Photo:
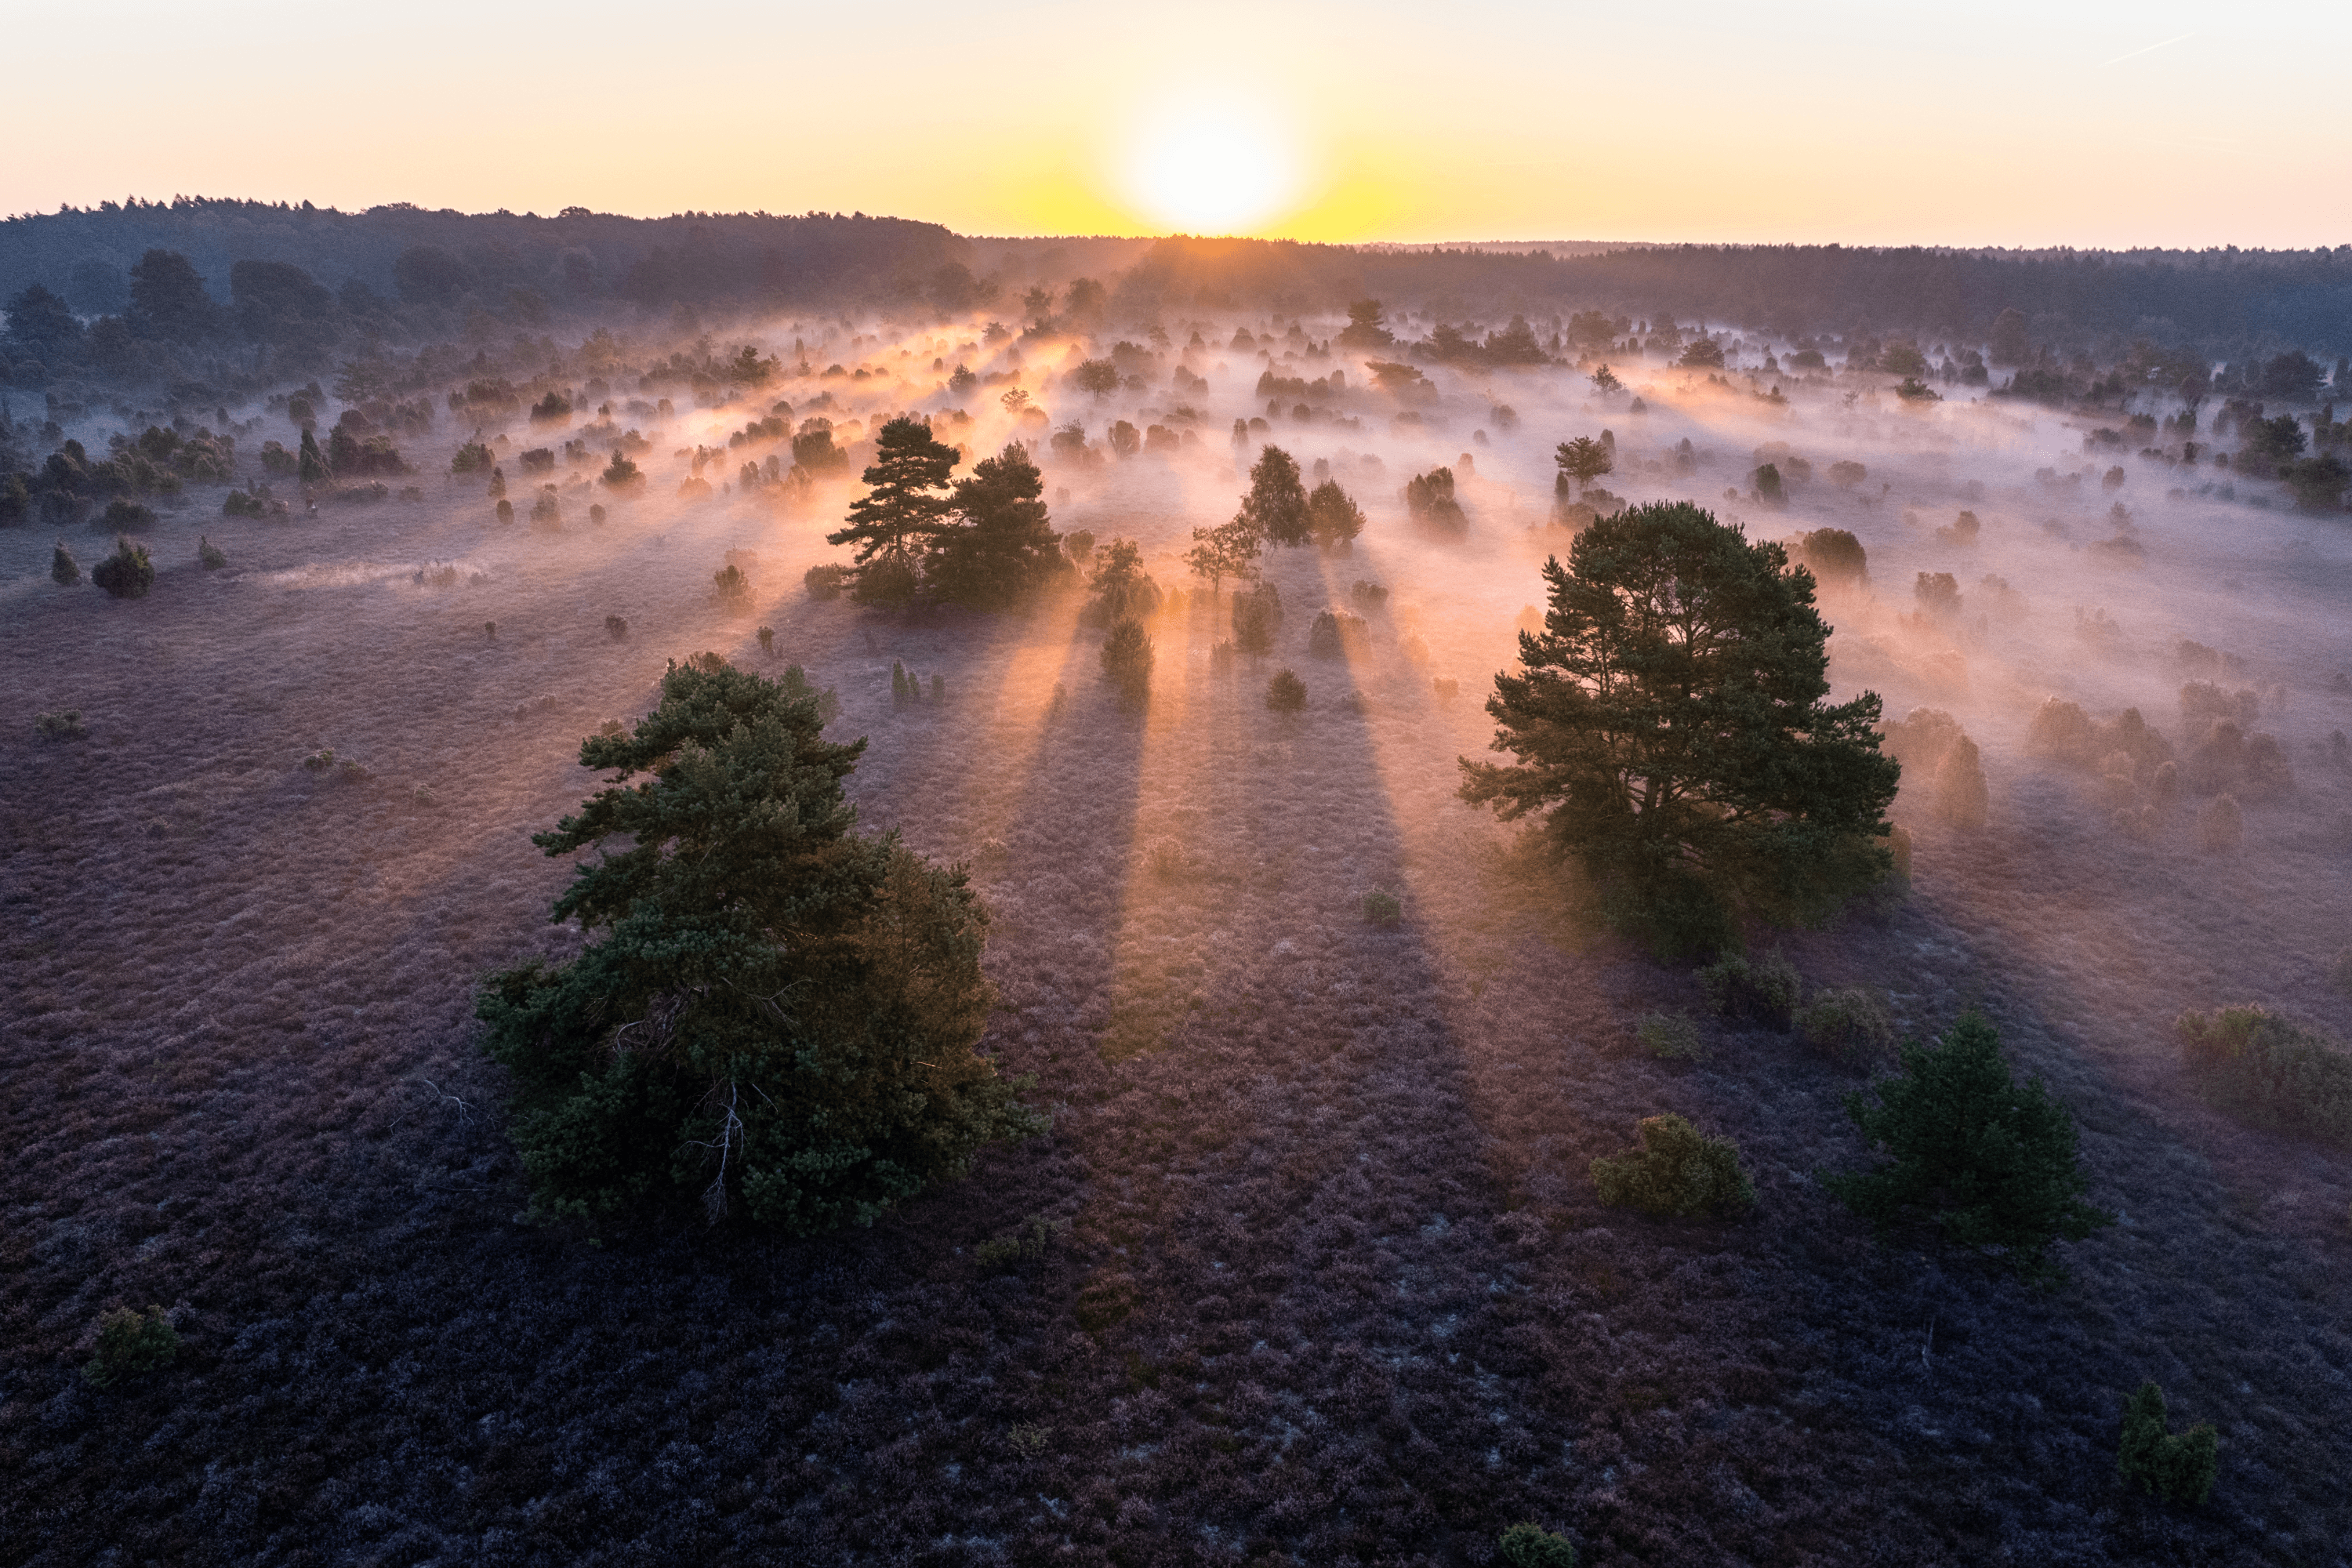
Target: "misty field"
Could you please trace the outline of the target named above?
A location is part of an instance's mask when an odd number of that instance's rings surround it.
[[[199,484],[140,535],[157,569],[143,599],[51,584],[52,526],[0,529],[0,1048],[9,1154],[0,1248],[0,1536],[11,1563],[1486,1563],[1522,1520],[1568,1534],[1588,1563],[2343,1563],[2352,1533],[2352,1343],[2344,1323],[2352,1188],[2346,1152],[2224,1117],[2186,1076],[2172,1025],[2182,1011],[2252,1001],[2352,1036],[2329,966],[2352,940],[2351,532],[2147,460],[2088,454],[2086,420],[2016,405],[1857,405],[1823,384],[1773,402],[1711,374],[1629,370],[1623,395],[1561,368],[1456,374],[1409,421],[1360,378],[1232,446],[1223,426],[1265,409],[1226,320],[1194,356],[1206,419],[1181,445],[1082,461],[985,397],[958,441],[1036,440],[1057,530],[1136,541],[1161,589],[1149,703],[1121,708],[1073,584],[1020,612],[879,611],[804,590],[854,487],[728,483],[776,441],[687,465],[805,384],[664,419],[643,498],[606,498],[567,457],[561,527],[498,522],[479,476],[446,471],[474,416],[404,443],[422,495],[234,518]],[[592,791],[581,738],[646,712],[667,662],[708,650],[769,676],[796,663],[842,700],[827,735],[870,742],[847,787],[864,826],[971,871],[992,915],[984,968],[1002,994],[982,1047],[1054,1124],[869,1229],[792,1243],[684,1212],[594,1226],[536,1223],[472,1012],[486,973],[581,943],[545,918],[570,869],[529,843]],[[1867,580],[1823,579],[1835,689],[1948,714],[1982,754],[1982,825],[1906,763],[1911,880],[1813,930],[1750,932],[1820,991],[1870,987],[1909,1037],[1979,1005],[2079,1121],[2092,1200],[2120,1214],[2040,1288],[1911,1237],[1881,1245],[1819,1182],[1864,1157],[1842,1099],[1885,1066],[1717,1018],[1694,976],[1604,932],[1565,876],[1455,792],[1494,731],[1481,705],[1570,531],[1554,521],[1553,447],[1610,430],[1606,500],[1694,499],[1764,539],[1842,528],[1867,549]],[[1351,552],[1270,551],[1284,614],[1273,654],[1224,656],[1232,605],[1179,563],[1194,529],[1223,521],[1265,443],[1326,463],[1370,519]],[[1747,1218],[1662,1220],[1601,1205],[1588,1167],[1664,1111],[1736,1141],[1759,1199]],[[2221,1442],[2219,1488],[2193,1510],[2126,1491],[2115,1471],[2124,1404],[2146,1377]],[[102,1391],[80,1376],[105,1311],[165,1307],[184,1348],[166,1372]],[[2292,769],[2287,786],[2214,744],[2195,681]],[[1466,524],[1458,534],[1407,515],[1405,482],[1449,465]],[[1126,388],[1088,399],[1064,385],[1055,417],[1154,422]],[[1636,1026],[1657,1014],[1696,1022],[1696,1057],[1644,1050]],[[532,430],[482,420],[516,497]],[[2050,699],[2080,706],[2090,739],[2053,750]],[[1322,610],[1366,622],[1336,653],[1312,645]],[[114,535],[77,522],[61,536],[86,572]],[[1305,682],[1303,711],[1268,708],[1280,668]],[[2234,846],[2206,833],[2221,795],[2242,810]],[[713,587],[731,559],[751,579],[740,605]]]

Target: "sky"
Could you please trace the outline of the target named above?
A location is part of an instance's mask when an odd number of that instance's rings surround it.
[[[1088,4],[805,5],[717,0],[688,7],[415,0],[394,9],[252,0],[85,0],[19,11],[7,26],[16,58],[46,64],[13,76],[0,213],[191,194],[362,207],[394,200],[471,211],[860,211],[936,221],[970,235],[1238,233],[1336,241],[1588,239],[2011,246],[2297,247],[2352,242],[2352,138],[2343,132],[2352,6],[2028,4],[1589,5],[1491,0],[1115,7]]]

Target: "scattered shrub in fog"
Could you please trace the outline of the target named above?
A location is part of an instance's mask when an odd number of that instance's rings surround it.
[[[891,672],[893,709],[902,708],[920,699],[919,679],[909,674],[902,661],[894,660]]]
[[[1121,617],[1112,626],[1100,653],[1102,668],[1118,693],[1122,707],[1130,710],[1141,709],[1148,697],[1154,656],[1153,645],[1138,619]]]
[[[2208,854],[2236,850],[2242,843],[2242,815],[2235,798],[2225,793],[2215,796],[2200,812],[2197,824],[2200,847]]]
[[[1496,748],[1516,753],[1518,765],[1464,762],[1464,798],[1495,805],[1505,820],[1538,814],[1550,838],[1580,859],[1602,889],[1611,921],[1663,952],[1707,952],[1727,946],[1734,910],[1785,920],[1827,910],[1887,874],[1885,810],[1895,795],[1899,766],[1878,750],[1876,694],[1830,706],[1823,667],[1828,629],[1812,605],[1811,580],[1787,572],[1780,545],[1757,542],[1685,502],[1629,508],[1578,535],[1566,563],[1546,563],[1551,610],[1543,634],[1523,641],[1522,672],[1498,675],[1489,708],[1500,725]]]
[[[1793,964],[1778,952],[1755,962],[1738,952],[1727,952],[1698,972],[1697,978],[1716,1011],[1727,1019],[1783,1032],[1790,1029],[1801,994],[1801,981]]]
[[[151,1306],[142,1313],[123,1307],[103,1315],[92,1358],[82,1367],[82,1376],[93,1388],[105,1389],[141,1378],[169,1365],[180,1354],[181,1339],[161,1306]]]
[[[647,481],[637,466],[618,448],[614,448],[608,465],[599,476],[599,482],[618,493],[632,494],[642,490]]]
[[[2184,1015],[2174,1026],[2185,1064],[2214,1104],[2240,1119],[2352,1149],[2352,1053],[2258,1006],[2243,1005]]]
[[[1883,996],[1867,987],[1843,987],[1822,992],[1795,1016],[1796,1031],[1809,1047],[1837,1060],[1851,1065],[1884,1056],[1895,1043],[1893,1017]]]
[[[757,628],[756,637],[763,654],[773,654],[775,632],[772,627],[764,625]]]
[[[1303,710],[1307,705],[1307,694],[1304,682],[1289,668],[1283,668],[1271,678],[1265,693],[1265,705],[1271,710],[1280,712],[1296,712]]]
[[[2159,1385],[2152,1379],[2144,1381],[2127,1404],[2119,1436],[2116,1471],[2126,1489],[2144,1491],[2168,1501],[2197,1506],[2208,1500],[2218,1473],[2218,1435],[2211,1424],[2200,1424],[2177,1434],[2169,1431],[2168,1405]]]
[[[1572,1543],[1563,1536],[1547,1531],[1533,1522],[1522,1522],[1504,1531],[1498,1542],[1496,1556],[1508,1568],[1575,1568],[1576,1555]]]
[[[849,574],[849,568],[839,564],[827,563],[812,566],[803,576],[804,587],[810,597],[819,601],[827,601],[839,597]]]
[[[1151,841],[1145,852],[1145,868],[1152,877],[1161,881],[1179,881],[1188,879],[1196,870],[1196,862],[1180,839],[1163,836]]]
[[[152,509],[143,503],[127,498],[118,497],[109,501],[99,521],[100,526],[110,531],[120,532],[149,530],[155,526],[158,518]]]
[[[1635,1030],[1636,1041],[1643,1050],[1654,1058],[1671,1060],[1696,1060],[1704,1054],[1702,1037],[1696,1023],[1686,1016],[1676,1014],[1650,1014],[1638,1020]]]
[[[1467,527],[1467,519],[1455,496],[1455,477],[1450,468],[1440,467],[1427,474],[1412,478],[1404,487],[1403,497],[1409,515],[1419,523],[1444,531],[1457,532]]]
[[[1326,479],[1314,489],[1307,500],[1307,530],[1316,545],[1328,552],[1348,550],[1364,528],[1365,521],[1360,509],[1334,479]]]
[[[452,458],[450,468],[453,474],[464,474],[488,471],[495,466],[494,453],[488,445],[477,439],[462,444]]]
[[[1269,544],[1293,546],[1306,543],[1310,536],[1309,500],[1296,459],[1282,447],[1267,445],[1251,469],[1251,489],[1243,498],[1235,518]]]
[[[1235,644],[1239,650],[1257,657],[1272,654],[1283,616],[1279,593],[1273,582],[1260,582],[1248,593],[1237,593],[1233,600],[1232,617]]]
[[[487,640],[494,642],[497,638],[497,622],[493,620],[488,620],[483,624]]]
[[[1935,774],[1933,797],[1936,815],[1945,823],[1966,828],[1980,828],[1986,824],[1989,807],[1989,795],[1977,746],[1964,733],[1956,739]]]
[[[502,525],[511,525],[514,520],[514,508],[510,500],[501,499],[496,502],[495,510],[496,521]]]
[[[61,539],[54,545],[51,570],[52,581],[61,586],[72,586],[80,584],[82,574],[77,563]]]
[[[2114,1221],[2114,1215],[2082,1200],[2088,1184],[2077,1158],[2078,1132],[2072,1114],[2037,1078],[2019,1086],[2000,1050],[1998,1032],[1981,1014],[1972,1011],[1958,1018],[1933,1046],[1909,1042],[1901,1048],[1902,1073],[1846,1096],[1846,1110],[1872,1150],[1885,1150],[1885,1161],[1866,1171],[1828,1175],[1823,1186],[1885,1237],[1904,1225],[1934,1225],[1948,1240],[2036,1276],[2051,1273],[2047,1250],[2057,1240],[2081,1241]]]
[[[119,537],[114,553],[97,563],[90,572],[91,582],[115,598],[142,598],[152,587],[155,573],[146,549]]]
[[[1364,895],[1361,905],[1363,917],[1370,924],[1381,929],[1392,929],[1402,922],[1402,906],[1400,900],[1383,889],[1376,889]]]
[[[592,525],[602,526],[605,521],[608,515],[606,509],[602,503],[594,503],[590,506],[589,516]]]
[[[1964,603],[1956,579],[1952,574],[1921,572],[1916,574],[1915,595],[1923,613],[1947,618],[1958,616]]]
[[[1319,613],[1309,629],[1309,651],[1311,655],[1326,658],[1338,658],[1368,653],[1370,646],[1369,629],[1361,618],[1345,612],[1327,610]]]
[[[1389,590],[1378,583],[1362,580],[1359,580],[1350,585],[1349,599],[1360,609],[1369,612],[1382,607],[1390,596]]]
[[[1734,1141],[1708,1137],[1678,1114],[1642,1118],[1637,1126],[1643,1147],[1616,1156],[1594,1158],[1588,1168],[1601,1201],[1606,1206],[1629,1206],[1654,1217],[1685,1217],[1741,1213],[1753,1206],[1756,1197],[1752,1178],[1740,1163]]]
[[[208,537],[200,536],[198,550],[198,561],[201,568],[208,572],[225,568],[227,564],[227,558],[225,552],[210,542]]]
[[[604,625],[609,638],[614,641],[625,640],[629,634],[629,624],[625,618],[617,615],[608,615],[604,619]]]
[[[713,580],[719,598],[722,605],[731,608],[740,608],[747,606],[751,592],[750,581],[740,567],[730,563],[714,574]]]
[[[1164,596],[1154,580],[1143,570],[1140,546],[1133,540],[1114,540],[1103,551],[1088,583],[1089,599],[1081,613],[1081,624],[1105,628],[1123,620],[1139,620],[1157,613]]]
[[[1043,477],[1023,445],[1015,441],[976,466],[971,476],[954,482],[951,505],[957,521],[941,526],[933,542],[925,566],[928,587],[941,600],[990,609],[1008,607],[1045,585],[1064,571],[1060,537],[1052,527],[1043,496]]]
[[[2078,766],[2093,766],[2098,756],[2097,728],[2078,705],[2054,697],[2046,700],[2030,722],[2026,743],[2027,753]]]
[[[42,739],[55,741],[84,739],[88,733],[79,710],[68,710],[63,711],[39,713],[36,721],[36,731]]]
[[[860,837],[841,787],[863,747],[824,742],[815,709],[772,683],[704,654],[664,676],[661,704],[628,735],[583,741],[583,765],[614,770],[613,784],[535,842],[550,856],[571,856],[621,837],[632,848],[582,865],[553,912],[603,936],[570,964],[530,963],[492,976],[478,1002],[489,1052],[514,1074],[513,1134],[542,1209],[588,1219],[698,1187],[714,1222],[740,1204],[751,1220],[798,1235],[866,1223],[929,1187],[961,1177],[982,1145],[1043,1130],[975,1049],[993,999],[978,963],[985,915],[960,873],[938,870],[886,837]]]

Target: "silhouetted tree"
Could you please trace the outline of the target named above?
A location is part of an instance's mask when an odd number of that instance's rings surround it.
[[[1580,437],[1559,444],[1555,453],[1555,462],[1560,473],[1573,480],[1580,490],[1590,488],[1593,481],[1613,470],[1615,454],[1608,446],[1590,437]]]
[[[46,361],[53,362],[71,356],[82,338],[82,327],[67,302],[37,281],[26,287],[5,302],[7,336]]]
[[[1541,631],[1520,633],[1521,674],[1499,673],[1487,709],[1499,723],[1494,748],[1517,755],[1517,765],[1463,762],[1465,799],[1494,805],[1506,819],[1538,814],[1553,842],[1579,857],[1601,889],[1610,918],[1663,952],[1707,952],[1727,943],[1735,910],[1783,920],[1822,911],[1887,872],[1885,809],[1895,795],[1900,769],[1878,750],[1879,699],[1872,692],[1843,705],[1825,704],[1828,627],[1813,608],[1813,580],[1773,543],[1750,543],[1739,531],[1685,502],[1633,507],[1588,527],[1570,548],[1569,563],[1546,563],[1550,605]]]
[[[199,342],[213,335],[219,322],[219,309],[205,289],[205,281],[184,254],[151,247],[130,270],[131,303],[129,321],[141,337],[182,342]]]
[[[877,438],[877,460],[861,476],[869,489],[851,505],[845,526],[827,535],[828,543],[853,545],[857,574],[852,595],[865,603],[900,606],[913,600],[919,585],[919,562],[950,508],[947,492],[958,457],[957,449],[935,439],[928,422],[904,414],[884,424]]]
[[[1338,342],[1342,346],[1354,349],[1380,350],[1393,347],[1395,336],[1386,326],[1382,303],[1378,300],[1365,299],[1351,302],[1348,307],[1349,324],[1338,334]]]
[[[938,531],[926,566],[927,582],[938,598],[992,610],[1009,605],[1041,587],[1065,570],[1060,536],[1051,526],[1043,496],[1043,477],[1024,445],[1015,441],[977,465],[971,476],[955,481],[951,503],[957,521]]]
[[[1316,545],[1326,550],[1346,550],[1364,528],[1365,521],[1360,509],[1335,480],[1327,479],[1316,487],[1307,500],[1307,529]]]
[[[1239,516],[1215,528],[1198,528],[1192,531],[1193,548],[1186,553],[1185,563],[1195,575],[1210,580],[1213,595],[1227,577],[1241,582],[1253,581],[1258,576],[1263,541],[1246,515]]]

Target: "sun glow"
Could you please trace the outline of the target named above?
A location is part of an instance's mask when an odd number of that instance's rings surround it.
[[[1272,115],[1250,104],[1196,97],[1164,108],[1139,125],[1127,159],[1123,183],[1130,199],[1150,218],[1174,230],[1211,234],[1248,233],[1294,208],[1301,196],[1302,167],[1294,135]]]

